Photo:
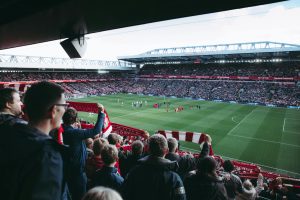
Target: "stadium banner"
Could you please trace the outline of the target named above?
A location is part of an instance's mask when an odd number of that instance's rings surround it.
[[[175,75],[142,75],[139,77],[144,78],[157,78],[176,79],[206,79],[213,80],[217,79],[222,80],[250,80],[257,81],[255,80],[274,81],[291,81],[300,80],[300,77],[270,77],[252,76],[197,76]]]
[[[75,108],[78,111],[93,113],[98,113],[98,108],[97,103],[78,102],[77,102],[67,101],[71,107]],[[104,110],[105,115],[104,126],[102,130],[102,135],[105,139],[111,132],[112,130],[112,123],[110,121],[108,114],[106,110]]]

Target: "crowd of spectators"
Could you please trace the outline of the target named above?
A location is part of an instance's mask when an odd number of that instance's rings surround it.
[[[284,84],[271,82],[239,81],[191,80],[177,80],[155,79],[127,79],[128,80],[98,82],[82,83],[64,83],[63,86],[65,87],[73,93],[81,93],[83,92],[89,95],[100,95],[105,94],[126,93],[150,95],[156,95],[181,97],[186,97],[196,99],[216,100],[235,101],[243,103],[255,103],[266,104],[299,106],[300,102],[300,88],[294,85]]]
[[[274,77],[291,77],[300,76],[300,65],[294,63],[289,65],[280,63],[261,63],[257,64],[241,63],[243,64],[235,63],[227,63],[221,64],[186,64],[154,65],[146,65],[142,67],[140,71],[140,75],[185,75],[214,76],[251,76]]]
[[[82,80],[97,79],[118,78],[122,77],[121,73],[113,73],[99,74],[96,72],[88,72],[90,71],[84,72],[42,72],[38,71],[40,72],[12,72],[0,73],[0,80],[4,82],[23,81],[33,81],[54,80]]]
[[[90,95],[96,95],[125,93],[166,96],[173,96],[183,98],[214,100],[235,101],[243,103],[248,103],[271,104],[285,106],[299,106],[300,92],[299,83],[291,82],[251,81],[241,80],[237,81],[231,80],[214,80],[180,79],[146,79],[138,76],[141,75],[185,75],[218,76],[258,76],[267,77],[271,76],[278,77],[295,77],[300,75],[300,65],[296,63],[258,63],[226,63],[220,64],[190,64],[150,65],[146,65],[141,68],[137,77],[130,77],[127,73],[122,73],[113,72],[105,74],[99,74],[95,72],[33,72],[11,73],[0,73],[0,81],[24,81],[47,80],[79,80],[84,82],[67,83],[60,83],[62,87],[66,90],[66,97],[69,98]],[[87,80],[98,80],[96,81],[85,82]],[[110,80],[116,78],[120,80]]]

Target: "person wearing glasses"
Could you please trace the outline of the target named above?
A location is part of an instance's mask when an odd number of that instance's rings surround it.
[[[87,158],[87,152],[86,148],[85,139],[93,137],[100,133],[103,127],[105,118],[104,109],[103,105],[98,104],[98,117],[94,128],[90,129],[81,129],[77,124],[78,119],[77,114],[77,110],[71,107],[67,109],[63,117],[63,126],[62,124],[64,130],[63,134],[63,138],[64,144],[69,146],[69,152],[68,156],[65,161],[67,165],[67,175],[66,175],[68,187],[72,197],[72,200],[80,200],[86,192],[87,182],[87,177],[85,171],[85,165]]]
[[[26,92],[24,100],[25,110],[28,120],[28,124],[16,123],[12,125],[4,124],[0,125],[1,138],[0,143],[0,169],[1,173],[0,178],[0,187],[1,199],[14,200],[36,200],[40,199],[47,200],[58,200],[62,199],[64,190],[63,173],[62,146],[58,144],[49,136],[49,132],[53,129],[59,127],[61,119],[65,111],[65,101],[63,88],[56,84],[48,82],[39,82],[31,86]]]

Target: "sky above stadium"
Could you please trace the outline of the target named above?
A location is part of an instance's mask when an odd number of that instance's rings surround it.
[[[224,44],[247,42],[269,41],[296,44],[300,44],[300,0],[292,0],[284,2],[222,12],[183,18],[142,25],[91,34],[87,35],[87,50],[83,59],[110,60],[117,60],[117,56],[126,56],[140,54],[153,49],[162,48]],[[0,54],[22,55],[33,56],[54,57],[67,58],[68,56],[59,44],[60,40],[32,45],[11,49],[1,50]]]

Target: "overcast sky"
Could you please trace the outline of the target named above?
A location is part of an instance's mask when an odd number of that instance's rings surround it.
[[[88,35],[87,48],[84,59],[111,60],[117,60],[118,56],[136,55],[153,49],[160,48],[222,44],[262,41],[270,41],[296,44],[300,44],[300,0],[291,0],[291,1],[228,11],[177,19],[154,23],[102,32]],[[26,55],[33,56],[60,57],[68,57],[60,45],[59,41],[55,41],[0,51],[0,54]]]

